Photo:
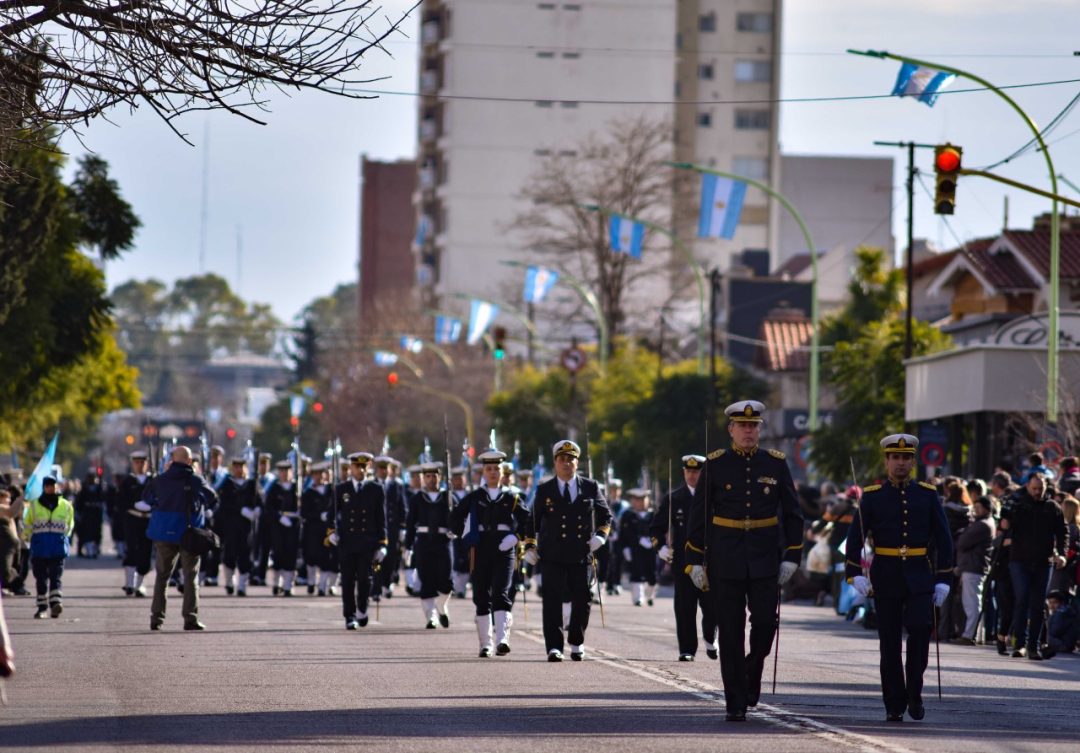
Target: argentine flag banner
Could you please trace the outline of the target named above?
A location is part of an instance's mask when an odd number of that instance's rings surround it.
[[[415,354],[419,354],[423,349],[423,342],[418,338],[408,335],[403,335],[400,339],[400,347],[406,351]]]
[[[50,475],[54,464],[59,432],[57,431],[47,447],[45,452],[34,469],[28,481],[23,495],[27,501],[33,501],[39,498],[43,492],[43,481],[45,477]]]
[[[530,266],[526,272],[523,295],[524,302],[532,304],[540,303],[560,277],[556,271],[546,267]]]
[[[471,303],[469,327],[467,341],[468,345],[474,345],[480,340],[498,313],[498,306],[478,299],[473,299]]]
[[[460,338],[462,330],[462,322],[458,319],[446,316],[438,315],[435,319],[435,326],[434,339],[437,344],[456,343]]]
[[[632,258],[640,259],[641,255],[645,228],[643,224],[619,215],[612,214],[609,218],[609,240],[612,250],[618,253],[628,253]]]
[[[698,237],[703,238],[715,237],[727,239],[733,238],[739,222],[744,201],[747,184],[741,181],[723,177],[708,173],[703,173],[699,218]]]
[[[382,367],[387,367],[396,364],[398,360],[397,354],[391,352],[379,350],[374,352],[374,361],[377,366]]]
[[[914,97],[931,107],[934,105],[940,91],[948,86],[956,79],[956,75],[934,69],[904,62],[900,70],[891,95],[902,97]]]
[[[415,244],[417,248],[422,248],[424,245],[431,228],[431,220],[429,216],[425,215],[421,215],[417,223],[416,229]]]

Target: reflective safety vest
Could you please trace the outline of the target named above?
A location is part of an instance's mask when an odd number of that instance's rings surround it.
[[[31,556],[45,558],[68,557],[70,549],[70,538],[74,528],[74,511],[72,503],[61,496],[55,509],[50,510],[41,503],[40,499],[35,500],[25,508],[23,537],[29,541]]]

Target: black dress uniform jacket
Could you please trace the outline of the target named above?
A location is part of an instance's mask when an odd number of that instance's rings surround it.
[[[532,523],[531,516],[526,508],[523,495],[506,488],[495,498],[491,499],[485,487],[479,487],[458,500],[449,518],[449,528],[458,537],[462,537],[466,523],[474,512],[478,530],[469,532],[476,535],[473,539],[479,545],[491,544],[497,547],[506,535],[513,533],[521,542],[532,538]],[[514,554],[512,548],[508,554]]]
[[[672,533],[671,549],[672,553],[672,566],[675,571],[683,572],[685,565],[685,547],[687,539],[687,525],[689,514],[695,495],[690,493],[689,488],[684,484],[662,498],[659,506],[652,518],[649,534],[657,551],[666,544],[670,518]]]
[[[536,543],[542,560],[570,564],[580,564],[590,560],[589,540],[595,533],[605,537],[609,536],[612,519],[611,511],[596,481],[579,476],[576,480],[578,496],[568,503],[561,495],[557,478],[552,478],[538,487],[533,506],[533,525],[536,532]]]
[[[875,550],[869,577],[876,595],[883,597],[902,597],[908,594],[930,594],[936,583],[952,584],[953,543],[946,517],[935,487],[923,482],[909,481],[899,485],[889,483],[867,486],[849,532],[846,550],[846,575],[850,579],[862,574],[861,559],[864,533],[871,541]]]
[[[735,448],[717,450],[709,455],[690,509],[687,541],[685,548],[685,568],[705,564],[704,555],[707,531],[710,563],[709,579],[754,579],[777,575],[781,560],[799,564],[802,552],[803,523],[792,478],[784,454],[778,451],[756,448],[747,452]]]
[[[372,481],[364,481],[357,488],[352,479],[338,484],[336,490],[338,509],[336,531],[339,537],[338,549],[343,552],[370,551],[388,545],[385,512],[385,497],[382,485]]]

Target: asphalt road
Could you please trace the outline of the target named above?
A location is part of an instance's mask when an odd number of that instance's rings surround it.
[[[451,629],[425,630],[418,600],[402,595],[383,602],[379,619],[358,632],[345,631],[338,598],[272,598],[266,588],[253,588],[247,600],[226,596],[221,588],[203,589],[200,614],[207,632],[182,632],[179,595],[172,590],[164,632],[149,632],[149,600],[123,596],[121,567],[111,558],[93,562],[71,559],[64,579],[65,611],[59,620],[32,620],[33,599],[12,597],[3,601],[17,654],[18,677],[6,684],[8,705],[0,708],[0,750],[158,750],[163,746],[228,750],[333,749],[424,752],[459,751],[738,751],[832,753],[839,751],[1080,751],[1080,657],[1064,656],[1045,662],[1000,658],[992,648],[940,646],[944,699],[937,700],[933,653],[927,679],[925,721],[885,725],[878,681],[876,635],[836,617],[829,608],[783,604],[778,686],[744,724],[725,723],[718,665],[701,654],[695,663],[677,663],[670,594],[662,590],[655,607],[633,607],[627,594],[606,600],[604,628],[594,606],[585,663],[548,664],[540,635],[539,604],[530,597],[527,621],[519,602],[510,656],[478,660],[471,602],[451,601]]]

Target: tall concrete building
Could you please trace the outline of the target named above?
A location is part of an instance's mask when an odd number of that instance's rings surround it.
[[[423,0],[420,51],[417,217],[426,232],[416,250],[419,282],[429,304],[440,303],[448,293],[517,299],[519,292],[505,293],[505,284],[519,285],[520,273],[499,265],[504,258],[529,259],[521,239],[509,227],[525,206],[519,194],[544,158],[554,154],[571,157],[584,136],[603,134],[616,119],[643,116],[671,124],[670,156],[765,180],[778,178],[778,55],[781,0],[546,0],[493,2],[489,0]],[[734,240],[692,240],[693,254],[707,267],[727,268],[732,253],[748,248],[768,249],[775,240],[777,217],[765,197],[751,190]],[[683,238],[693,238],[697,211],[697,180],[688,175],[686,191],[674,195],[670,214]],[[672,287],[653,280],[647,295],[661,305]],[[722,100],[755,102],[747,105],[711,104]],[[673,273],[670,282],[678,287],[688,281]],[[686,266],[676,255],[676,268]]]
[[[360,229],[358,305],[361,326],[370,332],[382,325],[394,323],[404,315],[411,314],[414,307],[412,297],[415,286],[415,262],[411,249],[415,235],[416,217],[412,203],[417,184],[416,162],[412,160],[385,162],[370,160],[362,155],[360,166]]]

